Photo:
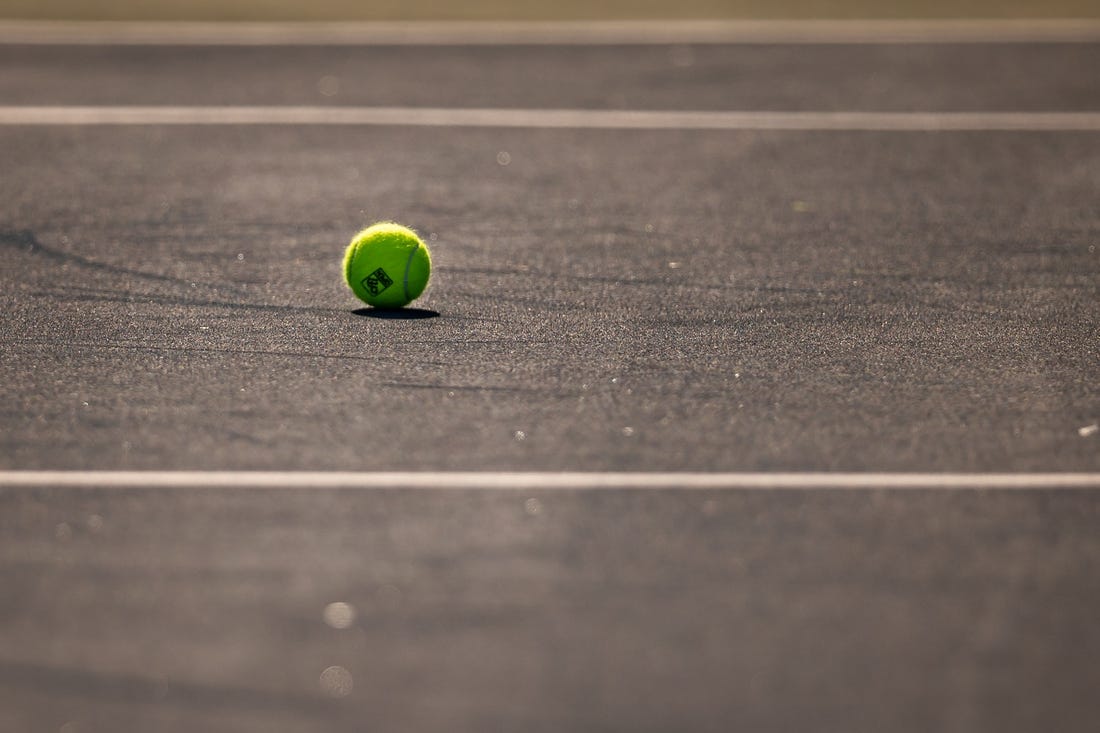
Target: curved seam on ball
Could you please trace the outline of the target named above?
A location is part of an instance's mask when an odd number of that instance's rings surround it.
[[[410,299],[408,286],[409,282],[409,274],[413,257],[421,245],[418,243],[409,254],[404,271],[403,285],[405,298],[407,302],[412,300]]]

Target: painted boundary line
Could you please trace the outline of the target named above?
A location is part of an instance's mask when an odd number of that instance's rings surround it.
[[[484,472],[275,472],[219,471],[0,471],[0,487],[39,487],[188,489],[196,488],[303,489],[460,489],[505,490],[549,489],[598,490],[609,489],[636,490],[671,489],[686,490],[790,490],[811,489],[878,490],[936,489],[941,490],[1100,490],[1100,473],[770,473]]]
[[[1100,18],[1080,19],[865,20],[789,20],[603,21],[530,22],[518,21],[243,23],[86,21],[0,21],[0,44],[140,45],[281,45],[513,45],[819,44],[994,43],[1100,43]]]
[[[205,106],[0,106],[0,125],[331,125],[597,129],[683,130],[895,131],[1100,131],[1100,112],[809,112],[590,110],[568,109],[456,109],[404,107]]]

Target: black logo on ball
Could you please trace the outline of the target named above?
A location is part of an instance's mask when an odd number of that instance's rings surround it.
[[[382,268],[379,268],[363,279],[362,284],[365,288],[372,296],[376,296],[392,285],[393,281],[385,272]]]

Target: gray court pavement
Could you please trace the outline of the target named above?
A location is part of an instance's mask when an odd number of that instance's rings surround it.
[[[14,128],[0,130],[8,156],[2,245],[5,251],[4,460],[9,468],[212,468],[1095,470],[1097,443],[1077,433],[1096,420],[1098,319],[1095,193],[1100,159],[1095,134],[741,133],[221,127]],[[415,320],[369,318],[339,279],[342,247],[360,225],[383,217],[403,221],[429,236],[437,269],[428,296],[418,304],[440,316]]]
[[[66,723],[85,731],[562,731],[731,731],[1092,731],[1100,709],[1096,699],[1100,492],[638,492],[318,491],[254,492],[211,489],[168,494],[135,490],[5,490],[0,497],[0,726],[9,731],[57,730]],[[331,602],[348,602],[359,612],[350,629],[336,629],[322,622],[323,609]],[[353,683],[349,695],[333,700],[318,681],[330,667],[342,667]]]
[[[389,106],[711,110],[972,111],[1084,111],[1100,109],[1100,78],[1088,71],[1100,67],[1100,43],[1034,44],[987,44],[571,46],[212,47],[194,46],[0,46],[0,97],[4,104],[142,104],[175,105],[319,104]]]
[[[0,126],[0,469],[117,469],[1099,471],[1100,381],[1100,138],[1094,133],[871,133],[518,130],[374,127]],[[423,731],[547,730],[1086,731],[1096,728],[1099,491],[589,492],[7,489],[0,502],[0,730]],[[1098,109],[1093,45],[929,48],[696,48],[687,67],[668,49],[532,49],[242,50],[0,48],[4,104],[318,104],[322,77],[338,79],[332,103],[655,108]],[[360,226],[388,217],[427,236],[437,266],[428,295],[402,316],[362,309],[339,280],[342,248]],[[338,600],[359,611],[350,629],[326,626],[321,611]],[[319,679],[331,667],[348,693],[337,700]]]

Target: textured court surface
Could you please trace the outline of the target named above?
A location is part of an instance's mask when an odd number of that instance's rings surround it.
[[[636,131],[284,126],[38,126],[0,125],[0,469],[843,471],[1100,472],[1100,134],[1087,132]],[[1093,628],[1100,594],[1100,491],[682,491],[276,490],[7,487],[0,501],[0,731],[430,731],[543,730],[1092,731],[1099,717],[1100,637]],[[1083,44],[326,48],[0,46],[0,97],[5,105],[324,105],[663,110],[1100,111],[1100,45]],[[361,309],[339,280],[341,249],[357,228],[382,217],[403,221],[429,237],[437,269],[428,295],[405,318]],[[350,629],[327,626],[321,612],[334,601],[358,610]]]
[[[0,130],[7,147],[4,324],[11,343],[4,356],[5,454],[10,468],[666,469],[1095,470],[1098,446],[1077,433],[1095,419],[1098,363],[1096,204],[1100,157],[1096,134],[709,133],[586,131],[547,132],[371,128],[11,128]],[[436,281],[420,306],[440,316],[414,320],[372,318],[346,293],[338,272],[343,242],[363,221],[395,217],[435,237]]]

